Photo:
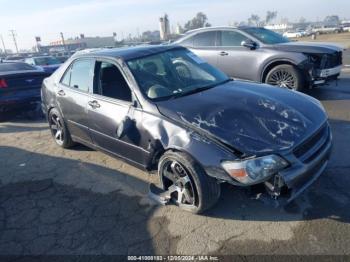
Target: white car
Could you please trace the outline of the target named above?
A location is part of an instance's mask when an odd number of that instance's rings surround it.
[[[302,33],[300,32],[293,32],[287,31],[289,32],[285,32],[283,35],[284,37],[291,38],[298,38],[302,37]]]

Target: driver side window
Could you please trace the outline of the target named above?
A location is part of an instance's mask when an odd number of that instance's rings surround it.
[[[248,39],[247,37],[238,32],[234,31],[221,31],[221,41],[220,46],[232,47],[236,47],[241,46],[242,41],[247,41]]]
[[[96,74],[97,78],[96,77],[95,84],[94,93],[103,96],[119,100],[130,102],[132,101],[131,91],[124,77],[118,67],[111,63],[103,61],[104,62],[97,62],[96,70]]]

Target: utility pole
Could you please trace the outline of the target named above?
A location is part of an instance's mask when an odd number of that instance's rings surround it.
[[[64,36],[62,32],[60,32],[61,37],[63,46],[64,46],[64,50],[67,51],[65,41]]]
[[[16,50],[17,55],[19,53],[17,44],[16,37],[17,36],[15,30],[9,30],[10,32],[10,36],[12,36]]]
[[[1,41],[2,41],[2,45],[4,50],[5,56],[7,54],[6,49],[2,35],[0,35]]]

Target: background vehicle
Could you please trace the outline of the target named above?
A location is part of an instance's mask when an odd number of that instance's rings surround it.
[[[3,58],[3,62],[23,62],[25,58],[24,56],[12,55],[14,56],[7,56],[4,60]]]
[[[40,102],[40,91],[43,80],[48,74],[36,68],[25,63],[15,62],[9,63],[0,63],[0,114],[2,114],[6,111],[9,111],[14,109],[23,108],[30,106],[34,103]]]
[[[283,33],[283,37],[290,38],[299,38],[303,36],[301,32],[295,32],[290,31]]]
[[[311,85],[322,84],[328,80],[337,78],[341,71],[342,59],[342,49],[338,47],[327,44],[310,43],[300,42],[291,42],[279,34],[264,28],[248,27],[237,28],[229,27],[211,27],[190,31],[183,37],[174,43],[187,47],[196,54],[211,64],[219,68],[231,77],[266,83],[295,90],[300,90]]]
[[[328,25],[324,25],[326,26],[314,27],[312,30],[313,33],[319,34],[334,33],[338,33],[342,32],[342,28],[338,26]]]
[[[33,57],[25,58],[25,62],[30,65],[36,66],[43,69],[45,72],[49,73],[53,73],[62,63],[61,61],[56,58],[52,56],[39,56],[37,57]]]
[[[285,196],[286,201],[291,201],[315,180],[325,169],[331,146],[331,137],[326,115],[320,102],[306,95],[255,83],[234,81],[222,72],[211,66],[185,48],[171,45],[162,45],[97,51],[74,56],[43,83],[42,96],[43,110],[47,116],[53,138],[59,146],[67,148],[78,142],[121,158],[136,166],[149,170],[157,170],[164,191],[174,203],[187,210],[198,213],[210,208],[220,198],[220,183],[227,182],[237,186],[247,186],[258,184],[266,186],[267,193],[277,198],[284,190],[290,194]]]
[[[341,25],[342,31],[346,32],[350,32],[350,23],[342,23]]]

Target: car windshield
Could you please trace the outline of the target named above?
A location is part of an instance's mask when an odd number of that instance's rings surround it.
[[[186,49],[178,49],[164,52],[153,55],[127,61],[128,65],[143,93],[149,98],[155,101],[157,101],[169,99],[187,95],[205,90],[230,80],[230,78],[222,72],[207,63]]]
[[[16,71],[29,70],[37,70],[36,68],[25,63],[0,63],[0,72]]]
[[[265,44],[277,44],[290,42],[290,40],[275,32],[264,28],[245,28],[247,29],[243,29],[243,31],[258,39],[260,41]]]
[[[34,58],[35,64],[38,65],[49,65],[60,64],[60,61],[57,59],[53,57],[37,57],[39,58]]]

